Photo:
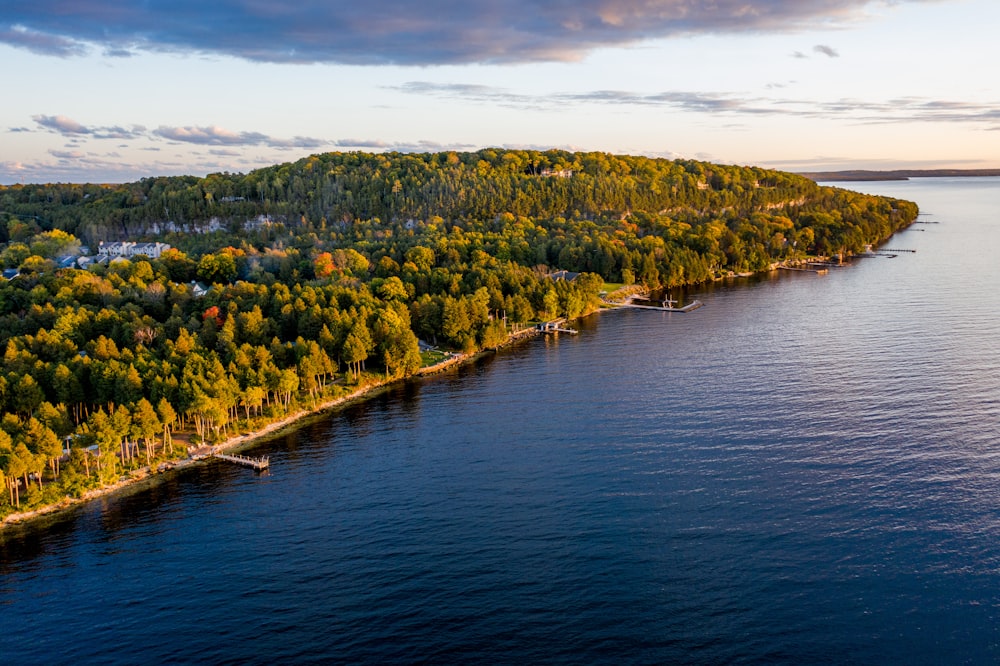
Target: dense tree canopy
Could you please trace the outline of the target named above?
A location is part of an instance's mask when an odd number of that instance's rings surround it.
[[[116,479],[127,471],[185,453],[173,444],[176,432],[188,432],[193,442],[214,441],[343,391],[372,374],[389,379],[413,374],[422,364],[418,340],[464,352],[497,347],[516,329],[536,320],[579,316],[597,308],[604,281],[666,288],[767,268],[777,262],[813,255],[851,254],[884,240],[916,217],[911,203],[819,186],[803,177],[761,169],[590,153],[485,150],[474,153],[404,154],[329,153],[244,174],[148,179],[123,185],[20,185],[0,188],[0,262],[20,275],[0,284],[0,414],[0,468],[6,487],[0,510],[51,501]],[[106,240],[163,240],[174,247],[157,259],[134,258],[81,269],[60,267],[59,258]],[[203,296],[193,280],[212,286]]]

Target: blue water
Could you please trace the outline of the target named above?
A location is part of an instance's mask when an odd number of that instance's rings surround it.
[[[329,662],[538,663],[988,663],[1000,658],[1000,179],[930,179],[905,182],[852,184],[853,188],[911,198],[921,204],[922,220],[887,245],[918,250],[891,258],[867,258],[824,275],[786,273],[693,291],[707,306],[687,315],[623,310],[586,319],[578,336],[535,340],[456,371],[394,388],[371,400],[323,417],[252,451],[272,456],[269,476],[216,462],[178,473],[158,485],[103,499],[44,523],[0,533],[0,655],[13,663],[325,663]]]

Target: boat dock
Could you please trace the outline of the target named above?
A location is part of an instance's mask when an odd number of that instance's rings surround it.
[[[850,266],[850,264],[842,262],[818,261],[813,261],[805,264],[805,266],[812,268],[818,267],[823,268],[823,267],[830,268],[845,268]]]
[[[804,267],[798,266],[779,266],[780,269],[785,270],[803,272],[808,272],[817,274],[821,275],[829,273],[829,269],[821,267],[819,268]]]
[[[238,455],[231,455],[215,453],[214,457],[223,460],[252,468],[258,471],[262,471],[269,468],[269,457],[254,458]]]
[[[551,333],[565,333],[575,335],[579,332],[574,329],[565,326],[566,322],[565,318],[558,319],[546,322],[542,322],[536,325],[536,330],[546,334]]]
[[[696,300],[680,308],[670,306],[640,305],[633,302],[627,302],[619,305],[619,307],[624,307],[636,309],[657,310],[655,311],[686,313],[701,307],[704,305],[700,300]]]
[[[625,308],[654,310],[664,312],[669,312],[686,313],[704,306],[704,303],[697,299],[682,307],[675,307],[677,301],[667,296],[661,299],[652,299],[648,293],[631,294],[626,297],[624,301],[619,302],[615,301],[610,301],[602,297],[602,301],[604,305],[614,308]],[[659,305],[652,305],[636,304],[636,300],[647,301],[651,303],[659,303]]]

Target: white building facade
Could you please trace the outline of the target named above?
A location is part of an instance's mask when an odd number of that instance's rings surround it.
[[[172,248],[169,244],[157,242],[149,243],[142,243],[129,241],[119,242],[102,242],[99,243],[98,254],[113,257],[118,257],[129,258],[137,256],[144,256],[150,258],[159,258],[162,253]]]

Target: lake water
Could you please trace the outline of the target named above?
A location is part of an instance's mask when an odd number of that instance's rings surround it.
[[[39,526],[15,528],[0,534],[0,654],[10,663],[275,663],[378,662],[489,663],[979,663],[1000,661],[1000,179],[930,179],[905,182],[851,184],[852,188],[915,199],[925,215],[887,245],[918,252],[860,260],[824,275],[790,272],[691,292],[707,306],[686,315],[622,310],[586,319],[578,336],[535,340],[451,373],[400,386],[252,450],[272,457],[268,476],[218,462],[186,470],[153,487],[102,499]]]

